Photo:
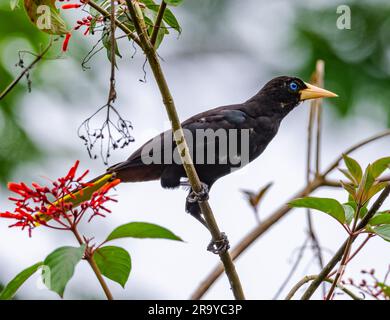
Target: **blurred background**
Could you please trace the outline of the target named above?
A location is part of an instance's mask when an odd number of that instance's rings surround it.
[[[173,31],[162,43],[159,53],[181,120],[213,107],[245,101],[254,94],[270,79],[279,75],[294,75],[309,80],[317,59],[325,60],[325,87],[339,94],[340,98],[324,102],[323,117],[322,169],[349,146],[388,127],[390,122],[390,4],[387,0],[343,1],[276,1],[186,0],[182,6],[172,9],[184,30],[180,36]],[[0,211],[13,209],[7,199],[9,195],[6,185],[7,181],[44,182],[46,178],[62,176],[76,159],[80,159],[82,168],[91,170],[90,178],[106,170],[101,159],[91,160],[77,134],[79,124],[107,101],[110,68],[105,51],[95,55],[89,63],[90,69],[84,71],[80,63],[99,37],[83,37],[80,33],[72,37],[68,52],[58,59],[59,47],[52,50],[49,56],[56,59],[46,59],[30,72],[33,90],[30,94],[25,79],[0,103]],[[218,261],[216,257],[205,250],[210,237],[201,225],[184,212],[185,191],[162,190],[159,181],[135,184],[120,185],[117,190],[119,203],[111,206],[113,213],[104,219],[97,218],[82,227],[85,234],[101,240],[116,226],[131,221],[153,222],[168,228],[185,240],[183,244],[164,240],[122,240],[117,243],[130,251],[134,267],[124,291],[117,283],[109,282],[115,297],[126,299],[187,299]],[[305,184],[306,138],[309,104],[305,102],[285,119],[278,134],[261,157],[253,163],[216,183],[209,199],[221,229],[227,233],[233,246],[258,223],[240,189],[257,190],[269,182],[274,183],[260,207],[260,218],[264,219]],[[307,234],[305,210],[294,210],[275,225],[238,259],[236,264],[248,299],[271,299],[286,277]],[[157,88],[148,66],[144,83],[143,55],[123,39],[118,42],[123,58],[118,60],[117,86],[118,98],[115,104],[123,116],[132,122],[134,143],[111,154],[110,165],[126,158],[144,142],[170,126]],[[76,244],[71,235],[37,228],[30,239],[27,233],[8,228],[8,221],[0,221],[0,283],[6,283],[22,269],[39,261],[58,246]],[[11,13],[8,1],[1,1],[0,9],[0,92],[20,73],[18,50],[36,51],[48,43],[48,37],[33,27],[22,8]],[[347,268],[345,278],[361,279],[360,270],[375,268],[379,277],[385,275],[390,261],[389,244],[376,236]],[[85,263],[80,263],[65,293],[65,299],[104,298],[95,276]],[[332,218],[313,211],[314,224],[327,261],[347,236]],[[390,138],[386,138],[357,152],[353,156],[364,166],[381,156],[389,156]],[[26,283],[18,294],[19,299],[57,299],[56,294],[44,289],[36,275]],[[309,248],[301,264],[281,296],[305,275],[318,273],[318,266]],[[232,299],[227,279],[223,275],[206,295],[207,299]],[[351,9],[351,30],[338,30],[336,7],[346,3]],[[345,202],[345,193],[324,188],[314,193],[319,196],[331,196]],[[78,17],[66,12],[66,18],[72,26]],[[25,53],[24,58],[26,64],[33,58]],[[320,289],[315,298],[322,298]]]

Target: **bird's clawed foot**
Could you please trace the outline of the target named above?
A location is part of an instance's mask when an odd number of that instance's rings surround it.
[[[221,238],[218,240],[211,240],[207,248],[207,250],[215,254],[220,254],[226,252],[228,249],[229,251],[230,245],[228,239],[225,233],[223,232],[221,232]]]
[[[188,194],[187,198],[187,202],[190,203],[202,202],[208,200],[209,198],[209,189],[207,184],[201,182],[202,188],[200,192],[197,192],[193,190]]]

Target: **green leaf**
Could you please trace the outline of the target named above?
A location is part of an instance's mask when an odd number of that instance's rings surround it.
[[[175,240],[182,241],[182,239],[177,236],[167,229],[157,225],[149,223],[141,222],[132,222],[118,227],[107,237],[106,241],[110,241],[115,239],[131,237],[132,238],[155,238]]]
[[[55,5],[55,0],[24,0],[24,5],[26,12],[29,17],[31,22],[41,31],[49,34],[56,35],[63,35],[69,33],[70,31],[66,25],[65,21],[61,17],[58,10]]]
[[[390,224],[390,212],[378,212],[369,220],[369,224],[373,226],[378,225],[386,224]]]
[[[339,169],[340,172],[344,174],[353,185],[357,185],[359,183],[356,180],[348,170],[344,169]]]
[[[355,188],[352,184],[346,183],[345,183],[342,181],[340,181],[340,182],[342,186],[349,194],[352,198],[354,201],[356,198],[356,192]]]
[[[385,188],[386,187],[388,183],[386,182],[381,182],[377,183],[373,183],[375,184],[368,190],[366,198],[369,199],[370,199],[375,195]]]
[[[291,206],[296,207],[315,209],[326,213],[330,215],[337,220],[343,224],[346,220],[343,207],[337,200],[328,198],[307,197],[305,198],[301,198],[294,200],[289,203]]]
[[[361,181],[358,188],[357,192],[356,199],[361,199],[363,204],[365,202],[370,199],[367,197],[369,192],[375,181],[375,180],[372,173],[372,166],[368,165],[364,173]]]
[[[390,286],[389,286],[382,282],[378,282],[377,285],[381,288],[383,293],[384,293],[386,297],[390,297]]]
[[[387,241],[390,241],[390,225],[388,224],[379,226],[373,228],[373,231],[382,238]]]
[[[349,225],[352,221],[355,215],[355,211],[353,207],[351,205],[347,204],[343,204],[342,206],[343,206],[345,218],[347,224]]]
[[[10,4],[11,10],[15,10],[16,7],[19,7],[19,0],[10,0]]]
[[[359,214],[360,218],[363,218],[368,212],[367,203],[365,206],[360,209],[360,213]]]
[[[9,300],[13,298],[18,290],[24,283],[24,282],[32,276],[43,264],[43,262],[39,262],[24,270],[18,274],[15,278],[11,280],[1,292],[0,295],[0,300]]]
[[[43,269],[44,271],[42,275],[45,285],[51,290],[57,293],[63,298],[64,291],[67,284],[72,277],[74,273],[75,268],[82,258],[85,250],[85,245],[83,245],[79,247],[72,247],[68,246],[59,248],[54,251],[45,258],[44,262],[44,266],[47,267],[47,270]],[[46,274],[47,271],[50,274]]]
[[[119,247],[113,246],[107,246],[100,248],[94,252],[93,258],[102,274],[108,278],[120,284],[124,288],[127,281],[129,277],[131,269],[131,258],[128,252],[124,249]]]
[[[372,165],[372,174],[375,179],[381,175],[385,170],[389,168],[390,162],[390,157],[386,157],[376,160]]]
[[[111,37],[111,31],[108,26],[108,29],[107,27],[102,34],[102,41],[103,45],[106,49],[107,53],[107,57],[110,62],[112,57],[111,56],[112,52],[111,50],[112,46]],[[122,58],[122,56],[119,51],[118,45],[116,40],[114,41],[115,51],[115,55],[121,58]]]
[[[348,170],[352,176],[355,180],[357,184],[359,184],[362,178],[363,173],[361,167],[357,161],[345,154],[343,154],[343,158]]]
[[[174,14],[168,9],[166,9],[164,13],[163,19],[166,23],[180,34],[182,30],[180,25]]]
[[[177,6],[181,4],[184,0],[163,0],[169,5]]]
[[[171,27],[178,32],[181,33],[182,30],[175,16],[169,8],[166,8],[164,12],[163,20]],[[153,0],[144,0],[143,2],[146,6],[149,9],[157,13],[159,9],[160,5],[156,4]]]

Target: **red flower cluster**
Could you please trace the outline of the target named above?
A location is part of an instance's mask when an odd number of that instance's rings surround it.
[[[18,221],[9,227],[21,227],[23,229],[27,228],[30,236],[33,228],[39,225],[61,230],[69,230],[78,224],[81,219],[88,210],[92,212],[89,221],[95,216],[100,216],[104,217],[106,213],[112,212],[105,207],[105,203],[116,200],[106,194],[121,181],[117,179],[109,182],[97,191],[93,193],[91,199],[83,199],[83,195],[86,188],[95,186],[94,184],[82,181],[88,173],[88,170],[76,178],[76,172],[80,161],[76,161],[65,177],[62,177],[52,182],[52,187],[42,186],[33,182],[31,188],[24,183],[9,183],[8,187],[10,191],[15,193],[20,197],[12,197],[8,198],[15,203],[15,208],[14,212],[6,212],[0,213],[0,217],[14,219]]]

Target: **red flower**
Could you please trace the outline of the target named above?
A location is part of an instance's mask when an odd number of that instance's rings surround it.
[[[76,9],[81,7],[83,5],[79,4],[65,4],[60,7],[63,9]]]
[[[30,236],[33,228],[39,225],[62,230],[68,230],[76,225],[81,219],[87,211],[91,212],[90,220],[95,216],[105,216],[105,212],[112,212],[105,207],[105,203],[116,200],[106,194],[121,181],[116,179],[107,183],[93,193],[91,199],[83,199],[84,191],[95,184],[82,181],[88,173],[88,170],[79,176],[75,176],[79,165],[79,161],[76,161],[65,176],[53,181],[51,187],[43,186],[33,182],[31,188],[24,183],[16,183],[12,182],[8,184],[8,189],[19,196],[8,198],[15,203],[15,208],[14,212],[7,211],[0,214],[0,218],[4,218],[17,220],[17,222],[9,227],[20,227],[23,229],[28,228]],[[81,208],[77,209],[78,205]]]
[[[62,51],[66,52],[68,47],[69,41],[72,35],[71,33],[67,33],[64,40],[62,47]]]

